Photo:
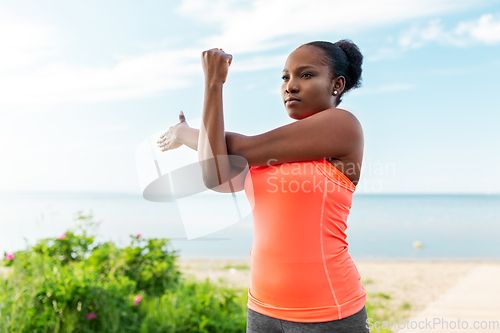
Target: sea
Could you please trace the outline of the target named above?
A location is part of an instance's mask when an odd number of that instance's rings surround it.
[[[140,238],[168,238],[170,250],[181,258],[248,259],[253,240],[253,225],[251,213],[232,221],[223,228],[193,239],[188,236],[177,202],[153,202],[145,200],[140,194],[102,193],[9,192],[0,194],[0,255],[25,249],[44,238],[56,238],[70,230],[75,230],[79,223],[76,217],[80,214],[93,216],[93,221],[100,222],[95,232],[97,242],[113,241],[120,247],[129,246],[132,237],[140,233]],[[348,221],[347,238],[349,252],[354,260],[500,260],[500,195],[458,194],[355,194]],[[203,205],[191,202],[190,210],[208,218],[214,218],[212,214],[200,207],[221,205],[219,198],[207,196],[196,200],[203,200]],[[221,219],[228,218],[222,215],[214,217]]]

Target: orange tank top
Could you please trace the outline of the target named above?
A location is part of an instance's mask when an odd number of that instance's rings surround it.
[[[286,163],[269,167],[265,166],[251,167],[245,181],[245,193],[253,208],[254,238],[250,252],[251,282],[248,291],[248,308],[262,314],[284,320],[300,322],[321,322],[341,319],[354,314],[362,309],[366,301],[366,293],[360,281],[360,276],[356,266],[348,252],[348,244],[346,240],[347,219],[352,203],[352,196],[356,188],[346,176],[326,160]]]

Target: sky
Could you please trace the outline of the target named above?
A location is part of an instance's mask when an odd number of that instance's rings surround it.
[[[500,146],[498,97],[500,72],[500,2],[484,0],[413,0],[299,1],[295,0],[221,1],[208,0],[158,1],[10,1],[0,0],[0,191],[36,191],[141,193],[134,153],[137,146],[149,136],[176,123],[181,109],[189,120],[201,117],[203,98],[203,73],[201,65],[201,51],[219,46],[234,57],[224,89],[225,130],[252,136],[295,121],[288,117],[280,96],[281,73],[288,54],[302,44],[315,40],[335,41],[346,38],[357,44],[364,55],[362,87],[347,93],[340,106],[356,115],[363,127],[365,143],[362,172],[356,193],[401,193],[500,194]]]

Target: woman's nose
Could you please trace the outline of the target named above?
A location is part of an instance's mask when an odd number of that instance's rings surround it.
[[[299,87],[295,80],[292,80],[290,79],[287,84],[286,89],[287,92],[290,93],[295,93],[299,91]]]

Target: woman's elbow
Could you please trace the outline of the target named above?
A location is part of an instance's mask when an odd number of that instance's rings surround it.
[[[206,188],[212,191],[220,193],[229,193],[238,192],[242,190],[244,189],[240,186],[236,186],[228,181],[221,184],[220,185],[218,181],[214,181],[211,179],[206,179],[208,180],[203,179],[204,184]]]
[[[230,162],[231,165],[235,167],[239,167],[243,168],[248,166],[248,159],[247,161],[249,143],[250,137],[235,133],[227,132],[226,137],[227,150]]]
[[[207,178],[203,177],[203,182],[206,188],[209,189],[213,190],[220,185],[218,181],[219,180],[215,180],[212,178]]]
[[[216,173],[216,170],[209,169],[203,168],[203,163],[202,165],[202,179],[203,183],[207,189],[212,189],[220,185],[218,173]]]

